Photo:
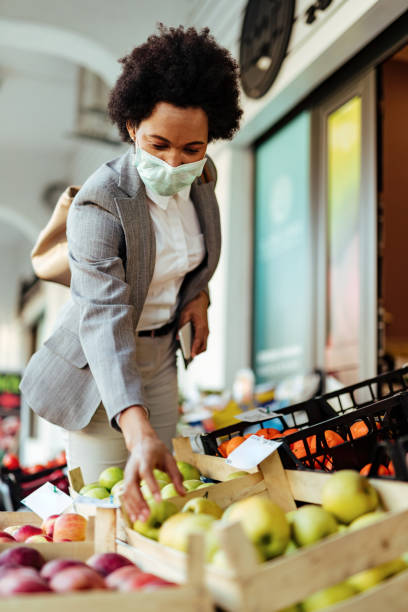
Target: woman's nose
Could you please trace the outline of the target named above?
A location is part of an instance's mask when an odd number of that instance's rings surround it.
[[[173,167],[176,167],[182,164],[181,154],[177,151],[171,151],[169,152],[168,152],[165,158],[166,163]]]

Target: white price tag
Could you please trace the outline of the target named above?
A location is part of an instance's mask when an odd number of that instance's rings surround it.
[[[74,503],[71,497],[66,494],[57,487],[49,482],[47,482],[37,489],[20,502],[44,519],[53,514],[61,514]]]
[[[276,412],[269,411],[265,408],[257,408],[252,410],[251,410],[235,415],[234,419],[235,418],[240,421],[247,422],[255,422],[269,418],[273,418],[279,416]]]
[[[226,460],[226,463],[241,470],[245,470],[246,471],[256,466],[276,450],[282,443],[282,441],[268,440],[260,436],[252,435],[231,452]]]
[[[119,508],[120,504],[113,501],[113,496],[109,496],[108,498],[100,499],[92,498],[85,495],[77,495],[73,501],[75,505],[76,504],[81,504],[81,503],[95,506],[105,508]]]

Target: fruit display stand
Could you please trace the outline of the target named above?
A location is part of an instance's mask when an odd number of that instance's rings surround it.
[[[156,612],[161,609],[166,609],[166,612],[212,612],[213,608],[210,597],[203,584],[203,571],[204,545],[201,537],[194,535],[190,538],[188,555],[189,569],[185,584],[148,591],[126,592],[103,590],[94,590],[60,594],[52,593],[7,597],[2,597],[0,601],[1,612],[18,612],[24,607],[33,612],[54,612],[58,610],[65,612],[73,609],[77,612],[88,612],[93,609],[102,612],[110,612],[114,609],[119,609],[123,612],[132,612],[137,609],[146,612]],[[46,561],[59,558],[67,558],[85,561],[95,553],[117,551],[126,556],[126,549],[118,551],[115,536],[115,512],[109,509],[98,508],[96,512],[95,533],[95,542],[76,542],[37,544],[29,545],[41,553]],[[0,544],[0,553],[11,546],[8,544]]]
[[[374,479],[370,481],[377,489],[384,507],[389,513],[384,519],[357,531],[340,533],[311,546],[261,564],[256,563],[253,547],[245,537],[240,525],[236,523],[219,528],[218,534],[229,563],[228,569],[207,564],[205,572],[206,584],[218,605],[228,610],[244,612],[274,612],[297,603],[315,592],[338,583],[361,571],[395,559],[408,550],[408,484]],[[296,508],[296,501],[319,504],[323,485],[331,475],[320,473],[285,470],[276,452],[259,465],[259,472],[191,492],[184,498],[170,499],[180,508],[188,498],[205,496],[225,508],[235,501],[251,496],[267,496],[287,512]],[[128,527],[127,532],[128,542],[134,549],[134,561],[143,560],[145,570],[151,569],[164,578],[175,581],[183,581],[189,566],[185,554],[142,536]],[[329,610],[342,611],[371,612],[388,608],[394,611],[406,610],[408,606],[408,572],[403,572],[370,590],[338,604]]]

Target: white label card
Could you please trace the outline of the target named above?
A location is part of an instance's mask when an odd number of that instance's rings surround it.
[[[68,507],[72,506],[73,502],[72,498],[55,486],[48,482],[47,482],[32,493],[23,499],[21,503],[44,519],[53,514],[62,514]]]
[[[255,422],[269,418],[273,418],[279,416],[276,412],[270,411],[266,408],[255,408],[255,409],[243,412],[233,417],[240,421],[249,422]]]
[[[230,453],[226,460],[226,463],[241,470],[248,470],[256,466],[272,453],[276,451],[278,447],[282,444],[282,441],[268,440],[259,436],[255,435],[251,436]]]
[[[72,500],[74,504],[84,504],[93,505],[98,507],[109,508],[119,508],[120,504],[113,501],[113,496],[109,496],[108,498],[100,499],[92,498],[85,495],[77,495],[74,500]]]

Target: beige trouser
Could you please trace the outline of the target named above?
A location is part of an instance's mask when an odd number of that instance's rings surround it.
[[[147,337],[136,337],[138,365],[143,382],[146,404],[150,411],[150,422],[161,440],[171,449],[171,441],[175,434],[178,412],[178,401],[175,344],[174,333],[165,336],[153,338]],[[107,467],[114,466],[124,467],[127,459],[128,454],[122,434],[111,427],[101,403],[88,425],[80,431],[70,431],[64,430],[67,459],[69,469],[80,466],[83,474],[84,482],[89,483],[96,481],[101,471]]]

